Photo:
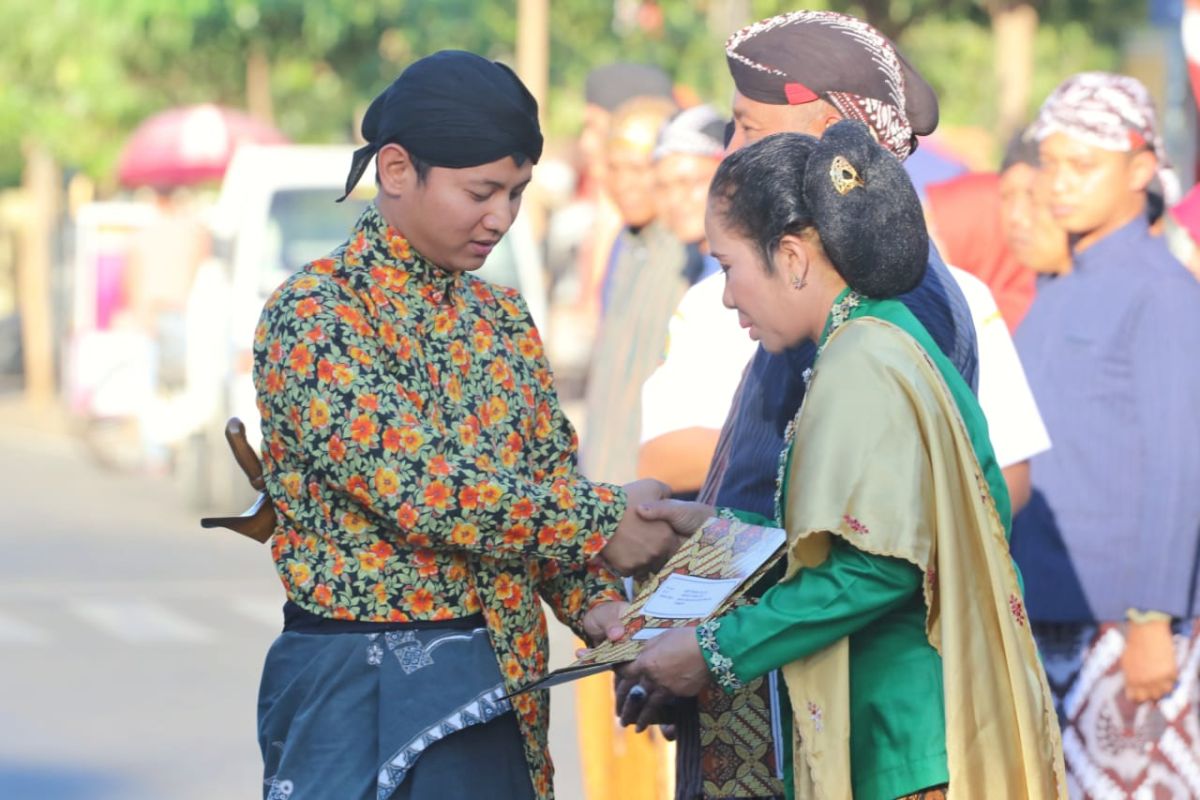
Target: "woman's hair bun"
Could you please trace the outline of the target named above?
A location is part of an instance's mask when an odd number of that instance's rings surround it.
[[[828,258],[851,289],[864,295],[879,298],[894,297],[914,289],[923,278],[929,254],[929,238],[919,198],[900,160],[875,141],[867,126],[857,121],[845,120],[828,127],[809,155],[804,176],[804,195]]]

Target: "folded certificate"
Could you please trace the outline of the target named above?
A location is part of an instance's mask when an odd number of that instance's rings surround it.
[[[728,610],[736,599],[758,581],[784,553],[786,534],[782,529],[753,525],[725,518],[710,518],[672,557],[658,574],[643,582],[622,620],[626,630],[622,638],[603,643],[569,666],[553,672],[513,693],[517,694],[534,689],[542,689],[588,676],[634,659],[649,640],[672,628],[692,626]]]

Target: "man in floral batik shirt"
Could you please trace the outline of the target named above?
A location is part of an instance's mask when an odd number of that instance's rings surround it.
[[[619,612],[620,584],[612,573],[639,574],[662,563],[679,541],[666,525],[640,522],[633,508],[666,493],[654,480],[618,486],[590,482],[577,471],[575,434],[561,412],[537,331],[520,295],[470,276],[511,225],[542,145],[534,99],[509,69],[468,53],[446,50],[414,63],[371,105],[361,127],[368,144],[356,153],[347,185],[348,194],[375,158],[379,193],[341,249],[302,268],[268,300],[255,337],[255,382],[262,419],[264,472],[278,520],[271,551],[288,596],[284,630],[267,656],[259,702],[259,739],[265,760],[265,798],[551,798],[552,769],[546,748],[548,713],[545,692],[506,695],[546,672],[546,623],[539,605],[543,599],[577,632],[601,639]]]

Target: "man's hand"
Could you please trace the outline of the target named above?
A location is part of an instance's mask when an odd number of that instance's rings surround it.
[[[1139,623],[1130,622],[1127,627],[1126,642],[1121,664],[1125,679],[1125,691],[1127,699],[1138,703],[1158,700],[1172,690],[1178,678],[1178,668],[1175,657],[1173,639],[1169,620],[1151,620]]]
[[[703,526],[705,522],[715,514],[715,507],[703,503],[665,499],[640,505],[637,510],[640,517],[647,522],[663,521],[667,523],[678,535],[686,537],[690,536]]]
[[[659,709],[673,697],[695,696],[710,682],[710,675],[692,626],[673,630],[659,635],[649,642],[636,660],[618,671],[619,680],[617,702],[621,712],[621,721],[625,726],[635,721],[638,732],[657,722]]]
[[[620,618],[629,607],[629,603],[622,601],[610,601],[597,604],[584,615],[582,622],[582,626],[591,646],[595,646],[605,641],[617,639],[624,634],[624,627],[621,623]]]
[[[669,496],[669,487],[657,480],[643,479],[626,485],[627,503],[626,511],[615,533],[599,555],[611,570],[622,576],[634,575],[640,577],[658,570],[678,548],[682,541],[665,522],[644,520],[638,515],[637,507],[664,499]]]

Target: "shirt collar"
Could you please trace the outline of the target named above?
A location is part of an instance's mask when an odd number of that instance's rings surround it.
[[[1097,242],[1085,250],[1073,255],[1073,269],[1086,272],[1104,268],[1113,265],[1125,265],[1128,261],[1124,254],[1127,249],[1138,247],[1150,236],[1148,221],[1140,213],[1136,218]]]
[[[391,293],[416,293],[435,305],[443,303],[461,283],[460,272],[442,269],[420,255],[410,244],[406,237],[386,221],[374,203],[370,203],[359,218],[342,259],[346,266],[361,274],[374,286]]]

